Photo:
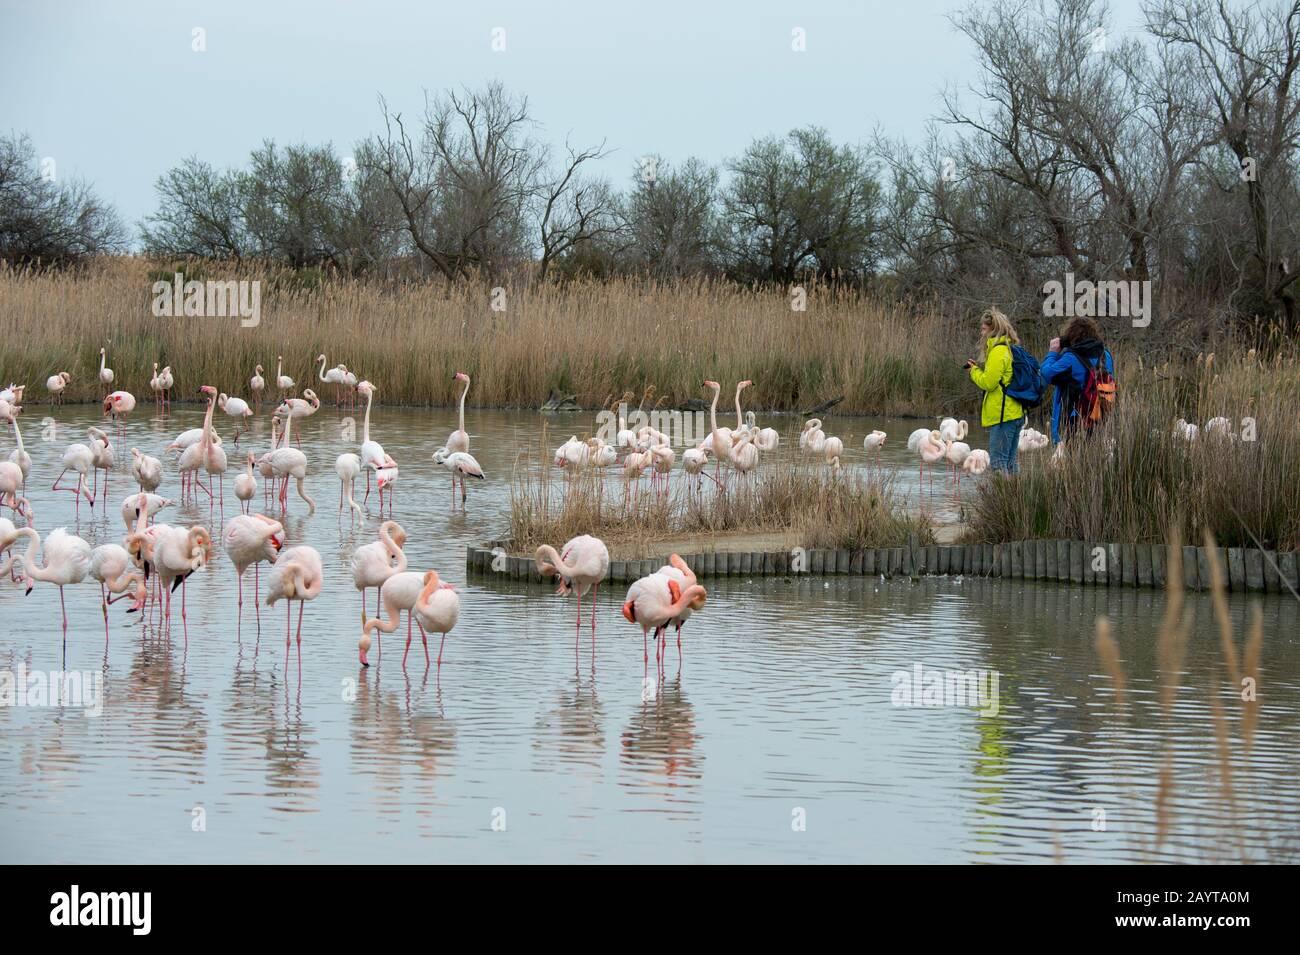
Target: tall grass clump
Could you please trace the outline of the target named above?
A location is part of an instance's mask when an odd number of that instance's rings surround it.
[[[745,549],[825,548],[852,549],[934,543],[932,531],[923,518],[909,515],[895,503],[890,477],[877,473],[836,473],[777,454],[748,476],[732,475],[720,489],[705,477],[702,492],[680,470],[674,471],[671,489],[663,493],[650,490],[647,476],[638,490],[629,495],[623,480],[591,470],[572,474],[551,466],[543,438],[537,461],[522,455],[512,475],[510,522],[511,548],[526,553],[545,543],[555,545],[583,533],[601,537],[616,555],[646,556],[662,541],[696,535],[715,541],[720,535],[756,539],[763,545]]]
[[[984,481],[970,506],[969,533],[973,540],[992,542],[1044,537],[1103,541],[1162,542],[1172,528],[1187,540],[1207,528],[1226,546],[1258,546],[1289,551],[1300,545],[1300,494],[1296,481],[1300,468],[1300,382],[1294,352],[1265,362],[1248,352],[1222,362],[1207,355],[1185,369],[1130,367],[1120,379],[1121,391],[1113,415],[1097,434],[1067,442],[1064,458],[1053,461],[1044,454],[1036,461],[1024,461],[1019,476]],[[1192,442],[1174,434],[1174,423],[1179,417],[1201,425],[1201,434]],[[1226,417],[1232,425],[1229,435],[1208,433],[1203,425],[1213,417]]]
[[[70,371],[69,400],[97,399],[98,350],[107,345],[118,388],[146,395],[153,362],[172,366],[180,399],[190,396],[204,383],[245,397],[248,379],[259,362],[273,375],[278,354],[301,388],[316,380],[316,355],[326,353],[330,367],[340,362],[377,385],[377,402],[434,406],[455,400],[454,373],[463,370],[474,379],[469,402],[486,407],[538,407],[556,390],[588,407],[605,406],[612,396],[653,385],[671,404],[701,397],[704,378],[756,381],[749,397],[758,409],[799,410],[841,395],[840,412],[934,413],[971,395],[956,360],[951,322],[930,309],[887,304],[851,290],[810,287],[807,311],[794,312],[784,291],[700,279],[661,284],[626,279],[506,288],[494,311],[492,289],[475,283],[382,283],[313,272],[306,282],[301,273],[211,262],[178,266],[138,259],[115,259],[75,274],[0,270],[0,338],[5,344],[0,377],[29,385],[29,399],[44,397],[39,384],[58,371]],[[170,281],[179,269],[187,280],[261,280],[261,324],[245,329],[236,318],[154,317],[151,311],[153,281]]]

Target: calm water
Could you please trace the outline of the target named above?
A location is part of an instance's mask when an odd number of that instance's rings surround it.
[[[471,487],[468,508],[451,510],[448,476],[429,457],[454,426],[453,414],[376,409],[374,434],[402,465],[394,515],[408,528],[410,569],[434,568],[461,588],[462,612],[439,669],[426,670],[418,640],[403,671],[401,632],[388,636],[372,670],[357,667],[359,599],[346,565],[354,544],[375,539],[375,514],[359,529],[338,518],[334,458],[357,443],[344,441],[338,415],[325,408],[303,428],[318,510],[310,518],[291,492],[288,542],[313,544],[326,561],[327,591],[305,611],[302,675],[284,672],[284,617],[277,607],[236,633],[234,572],[222,553],[189,581],[189,646],[175,623],[170,641],[114,607],[107,647],[94,583],[69,588],[68,668],[104,674],[103,714],[45,707],[0,707],[0,857],[4,861],[860,861],[905,862],[1211,860],[1243,851],[1254,860],[1293,858],[1300,800],[1300,652],[1295,601],[1262,600],[1266,631],[1259,731],[1248,759],[1234,743],[1237,816],[1219,800],[1209,688],[1222,675],[1217,637],[1202,624],[1191,639],[1172,717],[1159,709],[1155,636],[1161,604],[1157,595],[978,580],[710,580],[708,606],[684,630],[685,665],[671,649],[662,687],[645,692],[638,630],[618,615],[622,592],[600,594],[595,663],[586,640],[575,661],[572,602],[506,582],[464,578],[464,544],[501,533],[516,450],[535,447],[542,418],[532,413],[470,413],[472,448],[490,478]],[[42,533],[66,523],[93,544],[120,540],[127,471],[113,474],[108,506],[74,524],[71,495],[50,493],[62,450],[98,419],[93,408],[56,409],[57,440],[41,441],[43,408],[33,402],[22,419],[34,467],[29,487]],[[58,590],[40,582],[30,596],[0,582],[0,669],[61,667]],[[892,706],[895,673],[916,667],[997,671],[997,708]],[[879,425],[895,437],[883,459],[915,495],[915,465],[901,445],[916,422],[831,419],[859,463],[863,433]],[[1127,713],[1119,714],[1092,647],[1096,614],[1115,619],[1128,681]],[[201,421],[192,407],[155,422],[142,407],[126,441],[158,455],[169,438]],[[1152,849],[1156,770],[1168,743],[1173,763],[1173,829],[1162,849]],[[207,504],[163,512],[169,523],[208,522]],[[591,426],[586,416],[552,428],[555,441]],[[1230,609],[1241,633],[1252,602],[1234,599]],[[265,419],[241,446],[265,448]],[[1235,741],[1240,707],[1224,697]],[[1199,622],[1209,622],[1208,601],[1191,599]],[[160,491],[179,496],[173,468]],[[226,517],[237,512],[228,475]]]

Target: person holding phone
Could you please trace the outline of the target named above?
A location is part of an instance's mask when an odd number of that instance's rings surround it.
[[[993,470],[1011,474],[1019,473],[1017,456],[1020,433],[1025,421],[1025,411],[1019,403],[1004,391],[1013,376],[1013,358],[1010,346],[1019,343],[1018,335],[1006,315],[996,308],[991,307],[982,312],[980,325],[984,354],[983,364],[975,359],[968,359],[964,365],[973,381],[984,393],[981,411],[981,424],[988,430],[990,466]]]

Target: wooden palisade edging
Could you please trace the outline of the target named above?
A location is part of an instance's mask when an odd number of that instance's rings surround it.
[[[772,552],[713,552],[681,555],[700,578],[823,575],[881,576],[885,577],[966,576],[1049,581],[1107,587],[1166,587],[1167,549],[1166,545],[1097,543],[1068,540],[1029,540],[998,544],[932,545],[857,550],[801,549]],[[1267,552],[1252,548],[1219,548],[1219,558],[1230,592],[1287,593],[1299,588],[1297,552]],[[468,574],[502,574],[512,580],[543,581],[531,556],[513,556],[508,553],[509,541],[499,540],[467,548],[466,565]],[[1205,547],[1182,546],[1183,586],[1195,590],[1210,589],[1210,565]],[[667,562],[667,555],[652,558],[611,561],[607,581],[627,584],[656,570]]]

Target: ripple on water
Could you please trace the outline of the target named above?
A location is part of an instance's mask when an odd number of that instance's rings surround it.
[[[574,604],[540,589],[464,577],[464,547],[502,532],[517,448],[534,446],[539,418],[530,414],[467,412],[475,453],[491,478],[472,487],[468,511],[450,511],[448,478],[428,457],[454,425],[452,414],[377,409],[373,427],[402,467],[395,503],[412,569],[435,568],[462,591],[462,621],[447,641],[443,668],[425,670],[418,634],[403,670],[404,632],[385,635],[368,671],[357,665],[359,599],[346,568],[353,546],[374,538],[377,515],[358,528],[337,515],[333,458],[346,448],[339,418],[324,410],[302,428],[318,512],[308,518],[296,504],[286,522],[288,538],[320,549],[329,586],[305,611],[301,684],[294,653],[286,668],[283,611],[253,605],[249,579],[242,623],[236,627],[234,571],[221,553],[186,585],[189,641],[112,611],[108,647],[93,586],[69,587],[68,667],[104,674],[103,714],[0,706],[0,843],[12,861],[269,861],[736,860],[947,862],[1166,861],[1285,857],[1297,829],[1300,674],[1296,602],[1263,601],[1267,637],[1259,725],[1248,755],[1241,744],[1241,706],[1223,682],[1217,636],[1206,629],[1189,641],[1173,707],[1162,710],[1155,640],[1161,605],[1151,594],[972,579],[889,581],[871,578],[716,580],[707,607],[684,628],[682,665],[670,637],[664,683],[645,692],[638,631],[619,616],[622,587],[600,593],[595,658],[585,624],[574,649]],[[41,583],[31,595],[0,585],[0,668],[60,666],[58,594]],[[894,707],[895,674],[916,667],[998,672],[997,706]],[[33,478],[32,495],[43,531],[66,523],[93,544],[120,539],[123,527],[114,505],[74,523],[71,495],[52,494]],[[1128,682],[1121,708],[1093,650],[1094,619],[1102,612],[1114,620]],[[36,475],[51,473],[64,446],[99,417],[87,408],[55,410],[65,439],[29,443]],[[1218,685],[1233,744],[1234,811],[1221,792],[1209,689]],[[129,442],[152,452],[200,417],[187,407],[165,423],[143,418],[128,424]],[[1171,828],[1155,845],[1158,769],[1169,760]],[[882,456],[908,495],[917,495],[914,462],[896,444]],[[847,445],[875,426],[906,435],[915,423],[841,420]],[[172,509],[172,523],[207,522],[207,505]],[[1250,605],[1234,599],[1230,609],[1240,634]],[[264,417],[240,446],[265,443]],[[125,471],[113,474],[111,498],[127,491]],[[1198,621],[1211,619],[1205,599],[1190,597]],[[193,831],[196,809],[203,809],[207,831]]]

